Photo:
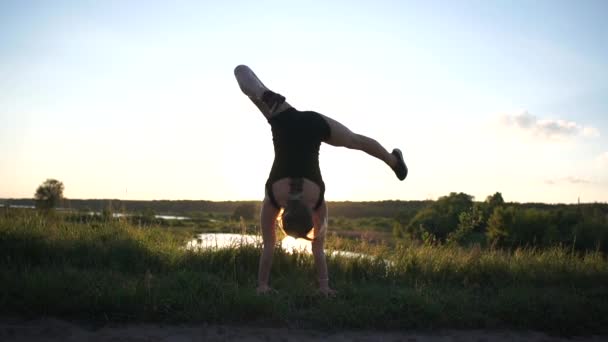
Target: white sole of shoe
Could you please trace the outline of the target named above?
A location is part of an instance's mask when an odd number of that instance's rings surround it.
[[[234,73],[240,88],[245,95],[252,98],[260,100],[265,91],[269,90],[261,81],[249,67],[245,65],[239,65],[234,69]]]

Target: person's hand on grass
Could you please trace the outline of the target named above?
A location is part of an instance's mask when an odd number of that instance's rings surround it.
[[[325,287],[319,287],[319,293],[327,297],[334,297],[337,295],[337,291],[333,289],[328,286],[323,286]]]
[[[260,295],[264,295],[278,292],[267,285],[259,285],[256,290],[257,294]]]

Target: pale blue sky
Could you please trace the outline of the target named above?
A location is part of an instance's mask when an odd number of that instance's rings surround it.
[[[347,125],[356,132],[375,138],[388,149],[402,148],[411,171],[405,182],[398,182],[389,168],[363,153],[324,145],[320,153],[328,200],[433,199],[453,191],[470,193],[480,200],[499,190],[508,201],[576,202],[608,201],[608,25],[608,1],[312,1],[301,2],[279,1],[4,1],[0,3],[0,197],[31,197],[36,187],[47,178],[63,180],[69,198],[176,199],[236,200],[261,198],[273,156],[269,125],[240,92],[231,71],[238,64],[248,64],[269,87],[285,95],[296,108],[319,111]]]

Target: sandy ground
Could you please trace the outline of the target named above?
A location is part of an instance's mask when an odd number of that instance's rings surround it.
[[[327,332],[281,328],[271,328],[215,325],[160,325],[144,324],[110,325],[94,328],[61,320],[50,318],[30,320],[0,318],[0,342],[17,341],[176,341],[321,341],[378,341],[389,342],[404,341],[409,342],[454,341],[473,341],[477,342],[506,341],[547,342],[552,341],[608,341],[608,336],[576,337],[568,338],[549,336],[543,333],[533,332],[485,331],[478,330],[462,331],[418,332],[341,331],[337,332]]]

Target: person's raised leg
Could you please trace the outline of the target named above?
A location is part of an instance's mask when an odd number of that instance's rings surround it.
[[[243,93],[249,97],[254,98],[261,99],[265,91],[269,90],[261,81],[249,67],[245,65],[239,65],[234,69],[234,73],[240,88]]]
[[[285,97],[268,89],[248,66],[244,65],[239,65],[234,69],[234,73],[240,88],[243,93],[248,96],[251,100],[266,117],[267,119],[291,107],[285,100]]]
[[[379,143],[376,140],[363,135],[354,133],[344,125],[337,121],[324,115],[322,115],[330,127],[331,133],[329,138],[326,142],[330,145],[352,149],[360,150],[385,162],[395,173],[400,180],[404,180],[407,175],[408,171],[403,158],[402,153],[399,149],[395,149],[390,153]]]
[[[266,197],[263,202],[261,212],[261,226],[263,242],[263,249],[260,257],[258,273],[258,280],[257,293],[260,294],[266,293],[272,289],[269,286],[269,279],[273,256],[276,243],[275,223],[279,212],[279,210],[271,204],[270,200]]]

